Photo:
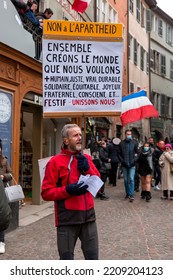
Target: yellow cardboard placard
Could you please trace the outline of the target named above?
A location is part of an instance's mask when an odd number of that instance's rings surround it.
[[[43,33],[44,35],[75,36],[95,37],[114,38],[122,38],[123,31],[122,28],[122,24],[99,23],[97,22],[76,22],[68,21],[48,20],[44,20],[44,24]]]

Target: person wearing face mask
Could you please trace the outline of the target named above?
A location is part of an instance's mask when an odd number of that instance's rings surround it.
[[[143,145],[141,148],[139,157],[138,162],[138,172],[140,176],[141,184],[141,197],[142,199],[146,199],[147,202],[150,201],[151,197],[151,184],[153,168],[152,155],[150,144],[147,142],[143,144]]]
[[[120,161],[122,165],[123,169],[124,182],[126,195],[125,198],[129,198],[129,200],[131,203],[134,199],[134,195],[135,175],[136,163],[138,159],[139,153],[138,142],[132,139],[132,134],[131,130],[126,130],[125,133],[125,139],[121,141],[119,145],[120,151],[119,155]]]
[[[159,163],[159,159],[163,152],[165,147],[165,142],[162,140],[160,140],[157,144],[156,148],[154,149],[153,156],[153,162],[155,174],[155,184],[154,189],[156,190],[160,190],[159,183],[161,184],[161,172]]]
[[[159,159],[159,164],[161,168],[161,186],[163,194],[161,197],[161,199],[167,200],[168,198],[171,200],[173,200],[173,174],[170,169],[170,164],[172,164],[173,162],[173,149],[171,144],[170,143],[166,143],[168,144],[165,144],[164,152],[162,154]]]

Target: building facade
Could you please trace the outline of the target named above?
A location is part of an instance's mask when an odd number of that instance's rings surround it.
[[[152,25],[150,36],[150,64],[151,86],[151,99],[153,103],[157,109],[159,113],[159,119],[151,119],[151,132],[154,138],[158,140],[161,139],[166,139],[170,140],[170,137],[173,130],[173,93],[172,89],[173,85],[173,19],[162,11],[159,7],[152,11],[151,18],[151,27]]]

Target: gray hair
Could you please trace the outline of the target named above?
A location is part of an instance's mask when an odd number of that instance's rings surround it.
[[[65,125],[64,125],[63,129],[61,131],[62,138],[67,138],[68,137],[68,133],[69,129],[76,127],[77,127],[81,128],[76,124],[67,124]]]

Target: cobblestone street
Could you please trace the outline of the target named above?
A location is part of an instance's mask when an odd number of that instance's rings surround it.
[[[161,191],[156,191],[152,189],[152,200],[148,203],[140,198],[140,192],[135,193],[135,199],[132,204],[125,198],[123,180],[119,179],[117,187],[106,185],[106,193],[111,198],[107,201],[102,201],[99,199],[95,199],[95,206],[97,218],[97,222],[99,237],[100,259],[105,260],[156,260],[173,260],[173,201],[170,200],[164,201],[160,199]],[[22,226],[6,235],[6,254],[0,255],[0,259],[12,260],[47,260],[54,260],[58,259],[56,240],[56,230],[54,226],[54,215],[52,214],[44,218],[27,226]],[[84,259],[80,247],[80,243],[78,241],[75,252],[75,260]]]

